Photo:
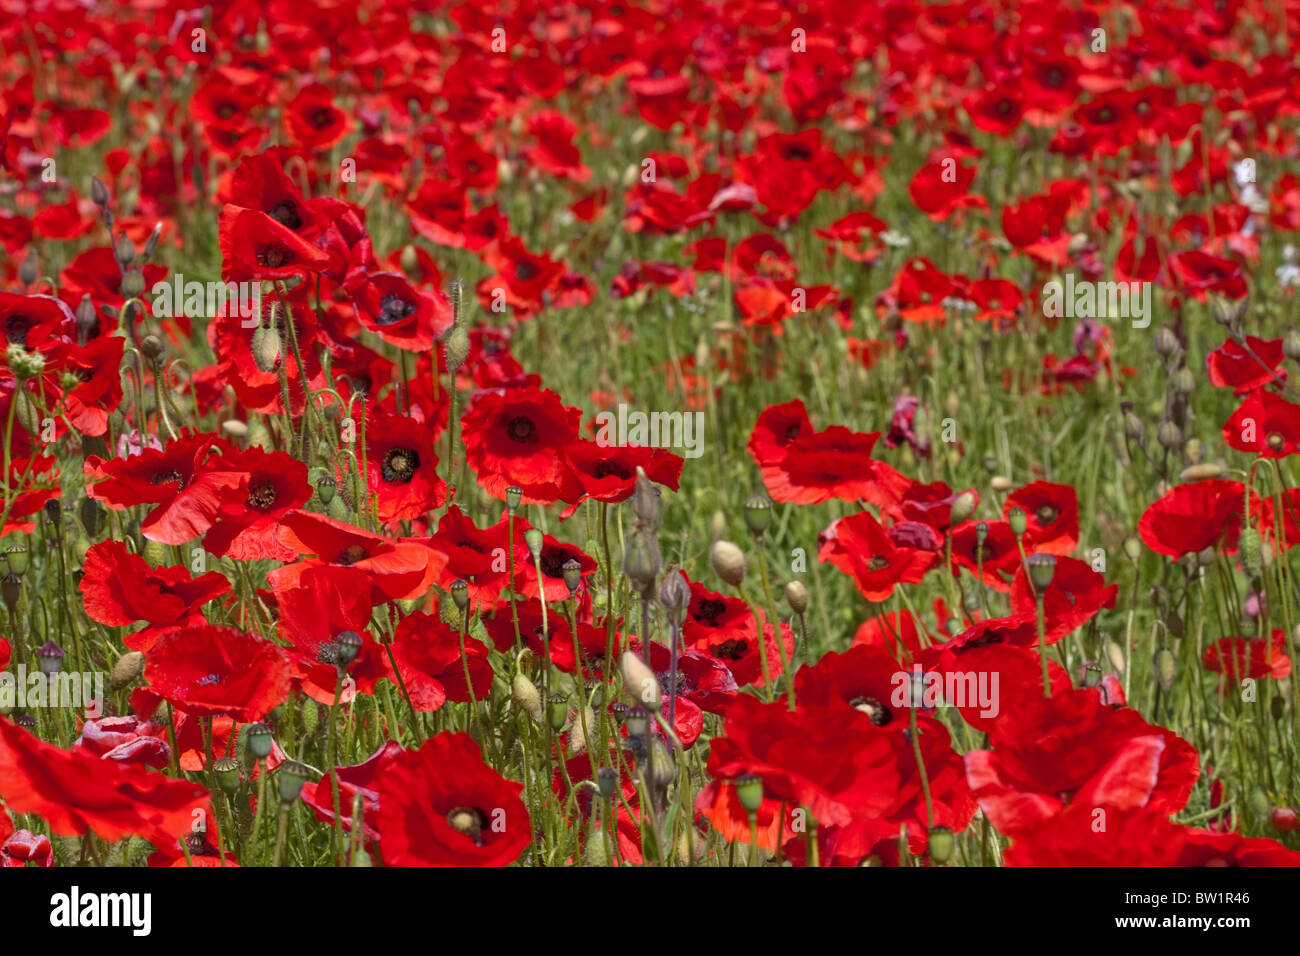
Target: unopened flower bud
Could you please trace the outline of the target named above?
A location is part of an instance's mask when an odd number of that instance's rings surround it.
[[[690,601],[690,587],[684,574],[680,569],[673,567],[666,573],[658,589],[658,600],[664,608],[670,625],[675,628],[681,627]]]
[[[136,251],[133,244],[129,238],[125,233],[121,233],[118,238],[114,248],[114,255],[121,267],[125,270],[133,262],[136,256]]]
[[[255,362],[259,370],[263,372],[271,372],[275,370],[280,359],[282,346],[280,334],[276,326],[272,324],[268,326],[260,326],[254,330],[251,340],[251,351]]]
[[[1011,480],[1005,476],[1001,475],[995,475],[990,480],[990,487],[995,491],[999,493],[1004,493],[1010,490],[1012,486]]]
[[[1172,652],[1167,648],[1163,648],[1156,653],[1153,662],[1157,681],[1162,691],[1168,693],[1174,682],[1176,675],[1176,661]]]
[[[714,542],[710,552],[710,562],[715,573],[726,583],[734,587],[739,587],[743,581],[746,569],[746,560],[743,551],[731,541],[719,540]]]
[[[628,692],[645,709],[655,713],[659,709],[661,693],[657,680],[647,664],[643,662],[639,656],[631,651],[625,651],[621,659],[621,670],[624,684]]]
[[[469,337],[463,326],[455,325],[448,335],[444,348],[446,364],[448,369],[453,373],[459,370],[464,364],[470,352],[470,342]]]
[[[1164,448],[1171,450],[1177,448],[1183,443],[1184,435],[1178,425],[1171,420],[1166,420],[1161,422],[1157,430],[1156,437],[1159,444]]]
[[[1180,347],[1176,334],[1167,326],[1162,326],[1155,334],[1153,345],[1156,352],[1162,357],[1167,357],[1175,352]]]
[[[535,720],[540,722],[542,714],[541,694],[536,686],[526,675],[519,673],[514,676],[511,683],[511,698],[514,704]]]
[[[23,261],[19,267],[19,278],[21,283],[25,286],[30,286],[38,279],[40,266],[38,258],[34,250],[29,250]]]
[[[970,491],[966,491],[956,497],[951,506],[949,524],[955,526],[967,520],[973,513],[977,503],[976,496]]]
[[[785,599],[795,615],[802,615],[806,612],[809,601],[809,593],[807,587],[800,580],[792,580],[786,583],[784,591]]]
[[[109,685],[111,690],[116,691],[125,687],[138,678],[143,671],[146,661],[145,655],[138,651],[128,651],[118,658],[110,673]]]
[[[92,176],[91,191],[91,198],[96,205],[102,208],[107,205],[109,199],[109,195],[106,187],[101,180],[97,177]]]
[[[1293,327],[1288,330],[1283,339],[1283,351],[1285,356],[1293,361],[1300,362],[1300,331]]]
[[[1180,474],[1180,481],[1189,482],[1216,479],[1222,475],[1224,469],[1219,464],[1211,462],[1196,464],[1184,469]]]

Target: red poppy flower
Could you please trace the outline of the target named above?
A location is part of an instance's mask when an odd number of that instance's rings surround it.
[[[597,569],[596,561],[576,546],[562,542],[548,535],[544,535],[539,559],[541,570],[540,585],[534,559],[527,553],[526,563],[522,567],[516,560],[516,569],[520,572],[517,589],[528,598],[536,598],[542,592],[548,602],[559,602],[567,599],[570,593],[564,578],[563,565],[572,559],[579,563],[581,577],[585,579]],[[522,524],[525,531],[531,526],[518,518],[516,524]]]
[[[479,477],[481,486],[491,496],[504,500],[506,488],[517,486],[523,490],[523,503],[548,504],[572,495],[576,482],[563,461],[562,450],[576,439],[581,411],[565,406],[553,391],[535,388],[507,388],[500,391],[480,394],[462,420],[467,462]]]
[[[280,521],[278,535],[281,542],[298,554],[317,556],[276,569],[268,574],[268,580],[275,590],[297,586],[307,568],[327,566],[354,568],[367,574],[373,589],[381,595],[380,601],[411,599],[424,596],[437,579],[446,562],[445,556],[424,544],[408,540],[396,540],[373,534],[323,515],[302,511],[290,511]]]
[[[760,468],[764,469],[778,465],[784,460],[790,444],[799,438],[812,435],[815,431],[802,401],[797,399],[782,405],[769,406],[759,416],[747,446]],[[765,469],[764,477],[766,483],[767,475]]]
[[[893,804],[901,780],[890,735],[850,708],[814,711],[788,711],[784,702],[763,703],[745,693],[736,697],[725,718],[724,735],[712,740],[707,770],[717,780],[729,780],[745,774],[760,775],[766,796],[805,808],[820,825],[848,825],[858,815],[879,815]]]
[[[72,313],[68,306],[58,298],[44,295],[22,295],[0,291],[0,330],[9,344],[15,344],[29,350],[39,350],[49,345],[64,328],[74,328]]]
[[[1243,395],[1276,381],[1286,382],[1287,371],[1282,365],[1284,358],[1282,338],[1266,340],[1253,336],[1246,336],[1243,344],[1229,337],[1216,349],[1207,354],[1206,364],[1209,381],[1217,388],[1232,387],[1236,395]]]
[[[1011,508],[1018,507],[1024,511],[1026,518],[1026,529],[1021,540],[1026,553],[1036,552],[1057,555],[1069,555],[1078,544],[1079,522],[1077,494],[1073,486],[1036,481],[1019,489],[1008,496],[1003,506],[1003,517],[1009,519]]]
[[[221,457],[222,466],[247,475],[247,493],[242,499],[236,494],[222,504],[216,520],[203,539],[204,548],[214,555],[245,561],[268,559],[290,562],[297,555],[277,539],[277,523],[288,512],[305,504],[313,496],[305,465],[283,452],[268,452],[257,446],[250,446],[244,450],[229,451]]]
[[[364,327],[393,346],[415,352],[426,352],[451,327],[453,315],[450,303],[440,292],[416,290],[403,275],[393,272],[378,272],[368,275],[352,295],[358,319]]]
[[[280,647],[258,637],[229,628],[200,625],[179,630],[162,636],[148,652],[146,676],[150,686],[176,707],[194,715],[226,715],[245,722],[258,720],[289,697],[290,669],[288,658]]]
[[[687,644],[692,645],[704,642],[715,645],[730,641],[748,640],[752,644],[756,628],[755,618],[749,604],[736,597],[731,597],[710,591],[698,582],[690,582],[690,597],[682,628],[682,635]]]
[[[983,810],[1001,833],[1012,835],[1041,827],[1068,806],[1130,808],[1153,806],[1168,815],[1183,808],[1199,775],[1199,759],[1192,745],[1166,729],[1146,723],[1137,711],[1107,705],[1096,688],[1082,688],[1047,697],[1026,697],[994,723],[990,738],[993,750],[972,750],[964,756],[968,781]]]
[[[330,265],[330,257],[277,220],[263,212],[227,204],[221,210],[218,237],[223,260],[222,277],[224,281],[284,280],[321,271]]]
[[[936,221],[946,220],[958,209],[975,208],[987,211],[987,202],[982,196],[969,194],[969,189],[977,173],[976,166],[967,167],[961,164],[955,158],[944,156],[934,158],[919,170],[910,182],[908,189],[913,201],[927,216]]]
[[[43,834],[33,834],[30,830],[22,829],[9,834],[0,845],[0,867],[49,867],[55,864],[52,846],[48,838]],[[0,830],[0,837],[5,835]]]
[[[437,472],[438,458],[433,430],[413,420],[372,405],[365,431],[365,449],[368,487],[376,494],[378,518],[385,522],[417,519],[444,501],[446,484]]]
[[[738,685],[762,688],[767,684],[755,629],[739,635],[723,630],[709,631],[693,641],[691,648],[719,661],[732,673]],[[762,649],[767,659],[767,674],[775,681],[783,672],[782,657],[772,623],[764,622]],[[794,646],[793,632],[786,621],[780,624],[780,639],[784,648],[786,661],[792,658]]]
[[[764,470],[764,483],[773,500],[779,503],[818,504],[834,498],[876,504],[889,499],[877,478],[885,472],[870,455],[881,433],[857,433],[843,426],[832,426],[823,431],[796,439],[787,446],[785,455],[777,467]]]
[[[1138,532],[1143,542],[1155,552],[1176,558],[1222,544],[1227,550],[1235,550],[1244,506],[1245,489],[1242,483],[1217,479],[1177,485],[1145,510],[1138,523]],[[1250,511],[1256,513],[1258,503],[1252,500]]]
[[[580,439],[564,448],[562,453],[569,468],[581,489],[581,497],[566,510],[564,514],[572,513],[581,501],[587,499],[612,503],[624,501],[631,497],[635,487],[638,468],[642,468],[651,481],[677,491],[684,462],[681,457],[665,450],[628,445],[601,446],[597,443]]]
[[[464,656],[461,652],[461,637],[458,631],[435,616],[415,611],[403,619],[397,627],[393,648],[398,668],[416,710],[422,712],[437,711],[448,699],[461,703],[484,699],[490,695],[493,669],[488,660],[488,650],[480,640],[468,634],[464,635]]]
[[[1218,293],[1233,299],[1241,299],[1248,294],[1248,285],[1241,266],[1234,261],[1214,256],[1199,250],[1191,250],[1172,254],[1168,261],[1171,273],[1182,288],[1198,301],[1205,302],[1209,293]]]
[[[1300,406],[1292,403],[1271,391],[1259,389],[1247,397],[1223,426],[1222,433],[1227,444],[1236,450],[1260,455],[1269,458],[1283,458],[1300,451]]]
[[[148,627],[126,637],[126,646],[134,650],[149,651],[160,634],[172,628],[203,624],[201,608],[205,603],[230,592],[229,580],[217,572],[209,572],[195,579],[185,566],[152,568],[141,556],[131,553],[120,541],[108,540],[94,545],[87,551],[79,586],[87,616],[99,623],[114,627],[130,626],[139,621],[147,621]]]
[[[1046,643],[1055,643],[1089,621],[1104,608],[1113,608],[1118,591],[1118,585],[1106,586],[1104,577],[1083,560],[1067,557],[1058,557],[1051,582],[1043,594]],[[1036,597],[1026,568],[1021,564],[1011,587],[1010,601],[1012,613],[1036,616]]]
[[[0,796],[11,813],[33,813],[44,819],[56,835],[80,836],[91,830],[110,843],[136,834],[158,845],[190,830],[194,811],[199,809],[213,819],[207,791],[195,784],[101,758],[80,749],[65,751],[43,741],[6,718],[0,717]]]
[[[546,644],[549,640],[550,660],[559,670],[576,675],[579,666],[578,655],[579,649],[588,667],[604,658],[607,644],[607,632],[603,626],[598,628],[582,620],[577,621],[577,647],[566,615],[548,611],[545,627],[542,620],[541,605],[534,599],[517,602],[515,608],[521,641],[539,658],[546,659]],[[509,603],[502,601],[484,620],[485,629],[497,650],[504,653],[515,647],[515,621]]]
[[[161,770],[170,764],[172,752],[167,742],[165,725],[140,720],[134,715],[86,720],[81,729],[81,733],[72,746],[82,748],[104,759]]]
[[[1006,866],[1055,866],[1085,867],[1094,866],[1154,866],[1165,867],[1174,866],[1180,858],[1187,829],[1171,823],[1167,809],[1150,806],[1125,807],[1101,806],[1076,800],[1035,830],[1017,835],[1002,855]],[[1096,825],[1104,819],[1104,826]]]
[[[1245,678],[1255,679],[1270,677],[1281,680],[1289,676],[1291,671],[1291,660],[1287,653],[1287,643],[1284,630],[1274,629],[1270,640],[1242,637],[1224,637],[1212,643],[1203,654],[1202,664],[1207,671],[1223,674],[1225,679],[1232,684],[1238,684]]]
[[[986,532],[981,542],[979,522],[968,520],[951,531],[951,555],[954,574],[961,568],[965,568],[982,581],[984,585],[1004,594],[1010,589],[1009,578],[1015,574],[1020,562],[1020,554],[1015,535],[1007,521],[985,522]]]
[[[361,645],[347,670],[347,678],[339,691],[339,704],[350,704],[359,693],[373,694],[379,678],[391,678],[390,662],[386,653],[369,631],[373,610],[371,590],[367,587],[365,573],[351,568],[319,566],[305,569],[295,587],[278,589],[275,593],[280,635],[293,645],[285,650],[290,659],[294,684],[315,701],[326,706],[334,705],[337,680],[337,640],[342,632],[351,631],[362,637]]]
[[[989,733],[1002,715],[1018,707],[1028,698],[1043,696],[1041,665],[1037,644],[1036,621],[1024,615],[1016,615],[1009,618],[980,622],[962,634],[943,644],[924,649],[917,656],[926,669],[943,677],[946,689],[952,674],[967,691],[960,699],[949,702],[973,729]],[[1064,668],[1048,659],[1049,686],[1054,696],[1074,687]],[[991,700],[980,701],[978,695],[981,679],[991,693]]]
[[[222,503],[232,493],[246,489],[247,474],[222,468],[220,455],[209,460],[209,453],[214,447],[225,448],[215,436],[195,433],[172,442],[163,450],[147,449],[130,457],[107,460],[91,455],[86,460],[87,495],[118,511],[141,503],[158,505],[142,521],[141,530],[145,537],[165,544],[180,545],[204,534],[217,518]]]
[[[503,778],[483,761],[478,746],[467,733],[442,733],[425,742],[419,750],[405,750],[388,760],[375,788],[379,796],[378,829],[383,860],[389,866],[504,866],[516,860],[530,842],[531,824],[528,812],[519,795],[523,785]]]
[[[292,139],[301,146],[314,150],[327,150],[347,136],[351,129],[352,123],[348,114],[335,105],[328,89],[319,85],[312,85],[303,89],[285,107],[285,121]]]
[[[318,782],[304,782],[301,792],[301,800],[314,811],[318,820],[332,825],[334,818],[333,791],[333,776],[337,773],[340,804],[344,811],[340,818],[342,829],[350,833],[356,825],[352,815],[356,796],[362,796],[362,825],[365,838],[373,844],[380,838],[375,821],[379,805],[377,782],[391,759],[403,752],[400,744],[393,740],[386,740],[383,745],[364,761],[358,764],[338,768],[325,774]]]
[[[1300,867],[1300,852],[1286,848],[1275,840],[1266,838],[1248,838],[1235,831],[1221,832],[1205,829],[1183,828],[1182,851],[1173,865],[1181,867],[1242,866]]]
[[[891,597],[897,585],[919,583],[928,571],[939,562],[939,553],[933,549],[925,550],[897,543],[886,528],[867,512],[858,512],[835,521],[819,535],[819,561],[828,561],[853,578],[859,590],[868,601],[881,602]]]

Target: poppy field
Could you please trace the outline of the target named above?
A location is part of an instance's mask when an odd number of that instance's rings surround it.
[[[0,864],[6,867],[1181,867],[1300,866],[1300,468],[1300,60],[1300,0],[1182,0],[1176,3],[871,0],[508,0],[486,3],[0,0],[0,767]]]

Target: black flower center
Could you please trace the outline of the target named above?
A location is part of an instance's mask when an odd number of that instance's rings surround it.
[[[263,512],[270,510],[277,500],[277,489],[271,481],[264,479],[255,479],[250,482],[247,506]]]
[[[883,570],[889,566],[889,560],[883,556],[878,555],[873,557],[869,565],[870,569],[874,571],[878,571]]]
[[[184,479],[182,475],[176,470],[155,473],[150,482],[155,485],[159,485],[173,482],[183,486]]]
[[[359,544],[352,544],[342,551],[337,558],[337,563],[347,566],[352,565],[364,559],[368,556],[364,547]]]
[[[386,326],[398,323],[406,319],[416,312],[416,306],[408,300],[396,294],[388,294],[381,299],[380,312],[376,319],[377,324]]]
[[[458,807],[448,812],[446,819],[450,826],[455,830],[473,840],[475,844],[481,846],[483,830],[489,821],[485,813],[476,807]]]
[[[531,419],[524,416],[517,416],[508,423],[506,431],[509,437],[514,441],[524,443],[533,440],[536,430],[535,426]]]
[[[25,315],[12,315],[7,318],[5,324],[5,334],[7,341],[11,344],[16,344],[26,347],[27,337],[32,321]]]
[[[746,653],[748,649],[748,640],[730,639],[717,646],[715,656],[734,661],[741,659]]]
[[[381,466],[381,475],[386,482],[406,484],[411,482],[420,463],[419,454],[414,450],[400,447],[393,447],[386,455]]]
[[[291,261],[291,255],[286,248],[278,244],[265,246],[258,250],[257,257],[258,264],[266,267],[275,268],[281,267]]]
[[[593,471],[593,476],[597,478],[602,478],[611,476],[615,476],[623,480],[629,479],[634,476],[625,468],[616,462],[608,461],[599,464]]]
[[[1045,504],[1037,509],[1036,514],[1038,522],[1042,525],[1046,525],[1052,523],[1059,515],[1058,511],[1053,505]]]
[[[892,716],[888,708],[884,707],[875,697],[861,696],[853,699],[850,703],[856,710],[868,714],[874,726],[885,726],[891,721]]]
[[[269,213],[271,217],[292,231],[296,231],[302,227],[302,221],[294,204],[287,199],[277,204]]]

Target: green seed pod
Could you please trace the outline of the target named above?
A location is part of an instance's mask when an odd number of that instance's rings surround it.
[[[1024,510],[1017,506],[1011,509],[1008,514],[1008,523],[1013,533],[1016,537],[1020,537],[1024,535],[1027,528],[1027,516]]]
[[[20,575],[25,574],[28,569],[30,556],[27,548],[15,545],[7,548],[4,553],[5,560],[8,568],[11,572]]]
[[[295,760],[289,760],[280,766],[276,772],[277,789],[280,800],[286,804],[295,802],[299,797],[303,785],[309,777],[311,772],[307,766]]]
[[[1248,803],[1255,818],[1261,820],[1270,818],[1273,810],[1273,802],[1267,791],[1262,785],[1257,783],[1251,787],[1248,797]]]
[[[166,545],[161,542],[150,539],[146,539],[143,551],[143,556],[148,563],[153,567],[159,567],[166,566],[168,562],[167,557]]]
[[[233,794],[238,791],[240,784],[238,763],[233,757],[226,757],[218,760],[212,765],[215,773],[219,787],[227,794]]]
[[[945,826],[937,826],[928,833],[928,851],[930,859],[935,863],[942,864],[951,859],[955,846],[955,836],[952,830]]]
[[[584,846],[583,859],[583,865],[590,867],[605,867],[609,865],[608,855],[605,840],[605,836],[598,821],[593,821],[592,825],[589,827]]]
[[[772,522],[772,512],[773,504],[770,498],[764,493],[757,493],[752,495],[746,500],[744,508],[746,524],[750,532],[757,538],[761,538]]]
[[[736,778],[733,782],[737,792],[737,796],[744,810],[752,816],[757,813],[762,804],[764,793],[763,781],[759,775],[747,774]]]
[[[550,727],[553,731],[558,732],[564,727],[568,717],[568,700],[566,696],[558,694],[553,694],[548,698],[547,716]]]

